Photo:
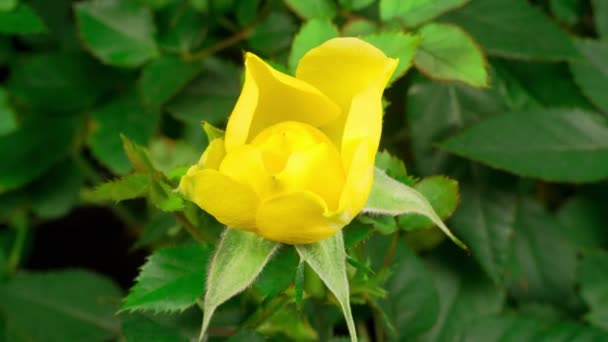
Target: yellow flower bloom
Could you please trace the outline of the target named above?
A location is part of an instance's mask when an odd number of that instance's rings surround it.
[[[363,208],[369,195],[373,181],[374,158],[380,141],[382,122],[382,93],[398,62],[370,44],[355,38],[337,38],[328,41],[308,52],[299,62],[295,78],[275,70],[254,54],[248,52],[245,57],[245,80],[242,92],[228,121],[225,137],[212,140],[198,164],[191,167],[180,183],[181,193],[230,228],[252,231],[268,239],[291,244],[313,243],[332,236],[353,219]]]

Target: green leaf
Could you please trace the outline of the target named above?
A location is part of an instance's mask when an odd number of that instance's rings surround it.
[[[557,218],[563,229],[564,234],[581,249],[598,248],[604,246],[608,246],[608,236],[606,233],[605,223],[608,222],[608,216],[600,201],[591,197],[579,195],[571,198],[560,207],[557,213]]]
[[[345,246],[348,248],[357,245],[366,240],[371,236],[372,230],[370,226],[360,221],[360,219],[356,219],[343,228],[343,234]],[[361,215],[358,217],[361,218],[365,216]]]
[[[9,102],[9,99],[7,91],[4,88],[0,87],[0,136],[14,131],[17,129],[17,125],[16,115]]]
[[[204,299],[204,316],[200,339],[205,335],[213,314],[219,305],[242,291],[254,281],[279,246],[278,243],[262,238],[253,233],[227,228],[216,250],[210,265],[206,286],[206,291]]]
[[[570,26],[574,26],[579,20],[583,13],[582,2],[578,0],[550,0],[549,4],[552,14],[561,22],[565,24]]]
[[[367,213],[396,216],[408,213],[416,213],[427,217],[433,221],[448,237],[463,249],[468,249],[459,239],[454,236],[441,220],[425,197],[414,189],[391,178],[382,171],[376,168],[374,175],[374,182],[366,205],[363,211]]]
[[[487,62],[483,53],[470,36],[459,27],[445,24],[440,24],[432,23],[424,26],[418,31],[422,38],[414,63],[424,74],[434,79],[445,80],[461,81],[475,87],[484,87],[488,86],[488,74],[486,68]]]
[[[515,173],[546,180],[566,182],[592,182],[608,177],[608,123],[606,119],[594,113],[577,110],[538,110],[507,113],[491,117],[440,144],[447,151]]]
[[[357,342],[357,336],[354,321],[352,315],[350,304],[349,284],[347,278],[345,261],[346,257],[342,233],[340,232],[331,237],[316,243],[295,246],[297,251],[301,258],[310,266],[336,298],[340,304],[345,318],[350,336],[353,342]]]
[[[450,178],[443,176],[433,176],[422,179],[413,188],[426,198],[440,219],[444,220],[450,217],[454,212],[458,206],[460,198],[458,182]],[[399,225],[407,230],[415,230],[429,228],[435,225],[429,218],[414,214],[400,216],[398,219]]]
[[[562,320],[556,322],[539,320],[529,316],[520,314],[505,314],[485,317],[475,321],[467,327],[466,331],[463,337],[463,341],[471,342],[475,341],[494,342],[517,342],[528,341],[533,342],[572,341],[601,341],[607,339],[608,335],[598,329],[594,329],[587,326],[566,320]]]
[[[149,174],[139,173],[133,173],[112,181],[104,183],[96,187],[94,190],[86,192],[83,195],[86,200],[94,202],[100,202],[109,201],[118,202],[144,196],[147,192],[150,186],[152,179]]]
[[[579,279],[581,287],[581,292],[584,299],[590,308],[590,312],[587,314],[586,319],[595,326],[608,330],[608,252],[599,250],[597,251],[590,251],[585,253],[579,269]]]
[[[389,269],[391,274],[384,286],[387,292],[387,296],[379,301],[379,305],[383,310],[388,322],[389,334],[392,338],[403,341],[413,340],[431,328],[437,319],[439,307],[439,300],[433,277],[427,268],[406,243],[400,240],[396,246]],[[391,239],[381,239],[376,236],[366,244],[366,248],[372,253],[380,251],[385,255],[390,248]],[[383,263],[386,256],[382,255],[382,259],[377,261]],[[377,265],[375,269],[383,265]]]
[[[300,17],[304,19],[322,18],[331,19],[336,16],[336,7],[334,1],[330,0],[309,0],[305,1],[297,0],[284,0],[287,6],[295,13]]]
[[[497,284],[502,283],[506,269],[513,233],[513,225],[515,220],[516,198],[515,194],[503,188],[502,183],[504,182],[497,172],[493,172],[478,165],[471,164],[467,166],[470,170],[469,177],[461,182],[462,196],[461,205],[450,221],[453,230],[466,241],[471,250],[471,254],[488,276]]]
[[[604,38],[608,38],[608,5],[605,1],[601,0],[591,0],[591,4],[592,4],[596,31],[600,37]]]
[[[85,177],[83,170],[71,161],[65,161],[55,165],[38,179],[28,186],[28,192],[31,196],[30,199],[33,211],[37,216],[48,219],[58,218],[67,214],[79,201],[81,187],[84,185]]]
[[[4,283],[4,281],[6,278],[8,274],[8,261],[4,251],[0,247],[0,284]],[[0,315],[0,324],[2,323],[2,318]],[[0,325],[0,330],[1,332],[2,330],[2,325]]]
[[[260,5],[261,0],[241,0],[239,5],[236,9],[236,15],[239,25],[244,26],[252,25],[255,21],[259,5]]]
[[[574,244],[568,240],[556,219],[551,215],[538,203],[532,200],[523,198],[518,204],[516,211],[515,232],[513,240],[507,281],[513,298],[518,302],[526,302],[537,301],[550,303],[556,306],[572,310],[580,310],[580,303],[575,291],[577,259],[577,252]]]
[[[0,12],[5,11],[10,11],[14,9],[18,4],[19,3],[18,0],[0,0]]]
[[[253,331],[244,329],[242,329],[234,335],[227,339],[227,342],[263,342],[267,341],[267,339],[259,334]]]
[[[182,311],[194,304],[203,293],[206,274],[206,266],[211,253],[211,246],[198,244],[188,246],[172,247],[160,249],[150,256],[137,278],[137,283],[131,290],[120,310],[138,311],[169,312]]]
[[[189,1],[191,6],[198,11],[204,13],[208,11],[209,7],[209,2],[212,0],[191,0]]]
[[[169,5],[177,1],[178,0],[135,0],[142,4],[146,6],[150,7],[154,9],[160,9]]]
[[[32,54],[14,64],[9,81],[9,89],[14,97],[20,102],[36,110],[47,112],[47,111],[72,113],[91,107],[107,89],[109,77],[117,76],[112,70],[102,66],[90,57],[79,53],[52,52],[41,54]],[[91,75],[95,75],[95,82],[91,82]]]
[[[147,144],[157,128],[160,120],[160,112],[155,110],[146,110],[140,103],[134,91],[131,91],[93,112],[94,125],[94,129],[92,133],[89,137],[89,142],[93,155],[112,171],[118,174],[124,174],[130,171],[132,168],[126,155],[121,142],[120,135],[124,134],[134,141],[141,144]]]
[[[361,215],[358,220],[362,223],[371,225],[374,229],[380,233],[385,235],[392,234],[399,228],[395,219],[395,217],[382,215],[378,216],[372,215]]]
[[[10,40],[5,37],[4,38],[0,38],[0,65],[6,65],[14,58],[15,54],[15,48],[11,42],[10,41]]]
[[[113,340],[118,338],[120,334],[119,323],[114,313],[116,309],[115,305],[121,297],[121,291],[118,286],[108,279],[93,273],[74,270],[39,273],[19,273],[10,281],[0,286],[0,313],[6,317],[8,331],[22,340],[41,341],[94,341]]]
[[[150,341],[161,342],[190,342],[195,340],[198,332],[200,317],[200,310],[197,309],[193,310],[188,310],[178,315],[164,315],[154,314],[134,313],[128,314],[124,313],[120,315],[122,328],[127,341],[132,342],[146,342]]]
[[[471,1],[466,6],[441,18],[454,23],[462,27],[474,37],[489,54],[510,58],[554,60],[575,59],[579,56],[568,35],[563,31],[537,8],[530,4],[525,0],[486,0],[482,1]]]
[[[361,37],[362,39],[383,51],[387,56],[399,59],[399,64],[391,77],[390,82],[392,82],[401,77],[408,71],[411,66],[422,37],[399,32],[382,32],[374,34],[368,35]]]
[[[52,118],[38,118],[24,122],[16,131],[0,137],[0,154],[2,158],[2,166],[0,170],[0,192],[5,190],[19,187],[31,181],[42,174],[67,154],[70,149],[75,129],[78,121],[71,118],[54,117]],[[44,151],[53,151],[50,154]]]
[[[318,341],[319,339],[317,332],[313,329],[308,321],[299,316],[294,305],[287,305],[277,310],[264,320],[264,322],[257,327],[256,331],[266,336],[271,336],[276,335],[281,338],[287,337],[290,341]]]
[[[176,140],[176,141],[163,138],[153,140],[150,146],[150,155],[156,168],[168,176],[171,175],[174,170],[180,167],[188,167],[196,163],[200,157],[200,152],[192,145],[181,140]]]
[[[192,62],[187,62],[178,56],[170,55],[165,55],[146,65],[143,70],[140,78],[138,84],[139,93],[145,106],[149,108],[156,109],[162,106],[197,76],[203,67],[202,63],[198,61]]]
[[[380,16],[383,21],[397,20],[407,27],[415,27],[428,21],[446,12],[462,6],[470,0],[412,0],[408,1],[394,0],[380,0]]]
[[[514,106],[508,102],[512,99],[502,99],[506,106],[513,110],[534,109],[540,106],[552,107],[575,108],[594,110],[593,106],[587,101],[573,80],[566,64],[550,63],[533,63],[522,61],[493,60],[495,72],[496,88],[505,86],[518,89],[511,89],[519,92],[520,102]],[[504,97],[501,93],[497,92],[497,96]]]
[[[81,42],[78,38],[76,27],[73,19],[72,6],[72,1],[68,0],[55,0],[51,2],[43,0],[30,0],[28,1],[21,1],[22,3],[27,2],[40,17],[47,27],[45,34],[28,36],[22,38],[28,41],[28,44],[32,44],[43,50],[57,49],[58,48],[67,51],[82,51]]]
[[[423,80],[416,80],[408,90],[406,102],[407,118],[410,130],[413,155],[418,174],[429,175],[440,173],[444,173],[448,170],[453,170],[460,161],[455,162],[455,158],[447,153],[435,148],[435,143],[458,130],[468,126],[481,118],[502,111],[502,107],[496,96],[488,90],[480,90],[458,84],[445,84]]]
[[[157,56],[158,52],[154,37],[155,29],[151,11],[134,1],[110,0],[89,0],[75,4],[75,12],[78,23],[80,35],[91,52],[98,58],[108,64],[125,67],[136,67]]]
[[[183,199],[176,190],[172,189],[170,185],[165,182],[161,180],[156,180],[152,182],[150,189],[150,198],[153,204],[159,209],[166,212],[171,212],[183,210],[185,206],[185,203]]]
[[[269,298],[275,297],[294,283],[295,273],[298,263],[298,259],[295,251],[291,248],[284,248],[279,250],[277,254],[266,266],[256,281],[254,285],[262,297]]]
[[[200,75],[196,78],[170,101],[166,109],[176,118],[189,124],[197,125],[202,121],[207,121],[213,124],[219,124],[224,122],[232,110],[240,92],[241,86],[241,69],[230,62],[213,58],[208,58],[204,63],[204,67]]]
[[[294,281],[295,301],[296,306],[299,311],[302,309],[302,304],[304,293],[304,288],[305,284],[304,279],[305,264],[303,260],[300,259],[296,269],[295,277]]]
[[[155,14],[159,32],[157,36],[157,40],[160,50],[183,54],[191,52],[207,39],[207,33],[200,29],[205,26],[205,18],[199,14],[196,10],[190,9],[184,10],[184,6],[179,3]]]
[[[330,20],[323,18],[316,18],[309,21],[302,25],[299,31],[294,38],[289,57],[288,63],[290,71],[294,74],[300,59],[311,49],[323,43],[328,40],[340,36],[337,28]],[[300,1],[297,3],[309,3]]]
[[[42,33],[46,31],[46,26],[37,14],[26,4],[21,4],[11,10],[0,11],[0,34],[31,34]]]
[[[391,155],[388,151],[384,150],[379,152],[376,154],[375,165],[377,168],[383,171],[389,176],[409,185],[412,186],[414,182],[408,177],[406,168],[404,162],[396,157]],[[407,184],[410,180],[412,184]]]
[[[347,37],[351,36],[354,37],[368,35],[378,32],[378,23],[368,20],[359,18],[350,20],[344,24],[341,28],[341,35]]]
[[[257,327],[256,331],[266,336],[277,335],[281,337],[288,337],[290,341],[318,341],[319,339],[317,332],[312,328],[306,319],[301,317],[295,309],[295,305],[285,305],[272,313]]]
[[[442,253],[432,259],[430,265],[439,297],[439,314],[437,320],[431,330],[420,338],[419,341],[440,341],[451,342],[462,341],[462,335],[468,331],[469,324],[482,317],[498,313],[502,309],[505,299],[505,293],[481,273],[479,269],[474,266],[470,258],[463,255],[462,251],[452,251],[452,253]]]
[[[291,39],[297,28],[293,17],[284,12],[272,12],[258,25],[253,33],[247,41],[250,48],[265,55],[273,55],[289,47],[291,43]]]
[[[360,10],[365,8],[369,6],[374,3],[374,0],[338,0],[338,2],[341,6],[351,10]]]
[[[608,86],[608,66],[605,62],[608,58],[608,42],[588,40],[577,40],[576,45],[580,52],[587,60],[572,62],[570,64],[570,69],[575,81],[579,86],[584,94],[592,103],[605,112],[608,112],[608,99],[606,96],[606,90]]]
[[[150,220],[146,225],[142,233],[139,238],[134,244],[132,248],[135,249],[139,249],[151,246],[158,243],[168,236],[172,230],[180,229],[177,219],[173,214],[159,212],[152,216]]]

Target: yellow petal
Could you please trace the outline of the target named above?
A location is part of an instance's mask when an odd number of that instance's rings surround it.
[[[241,145],[236,147],[228,154],[224,158],[219,168],[220,172],[241,183],[249,186],[257,193],[260,198],[264,198],[275,188],[273,179],[268,173],[265,167],[261,152],[250,145]]]
[[[249,186],[242,184],[235,180],[214,170],[208,169],[194,172],[183,177],[180,183],[180,190],[184,196],[193,202],[213,216],[220,222],[234,228],[255,231],[256,213],[260,203],[258,196]]]
[[[362,210],[366,203],[370,193],[373,182],[374,166],[374,161],[375,151],[367,139],[361,139],[350,147],[353,151],[344,187],[340,200],[340,210],[345,220],[349,220],[353,218]]]
[[[218,138],[211,141],[209,145],[201,157],[198,164],[201,167],[205,169],[213,169],[218,170],[219,166],[225,155],[224,140],[220,138]]]
[[[300,192],[276,197],[262,203],[257,214],[257,233],[266,238],[272,240],[290,244],[303,244],[316,242],[327,238],[338,232],[345,224],[334,218],[325,216],[327,209],[321,199],[317,196],[308,192]]]
[[[330,210],[335,210],[337,209],[344,182],[345,176],[340,156],[336,148],[332,144],[326,143],[319,143],[308,149],[292,153],[287,162],[285,168],[275,176],[283,191],[289,193],[298,191],[309,191],[318,195],[322,198]]]
[[[354,97],[352,101],[352,104],[345,121],[341,141],[341,151],[343,158],[346,158],[345,165],[349,165],[351,157],[354,151],[353,146],[356,146],[361,139],[365,139],[371,144],[370,147],[374,154],[378,148],[381,136],[383,111],[382,104],[382,95],[384,84],[380,85],[372,85]]]
[[[352,101],[359,94],[366,91],[369,87],[374,87],[381,97],[382,92],[398,63],[397,59],[388,58],[383,52],[372,45],[357,38],[334,38],[309,51],[300,61],[296,73],[296,77],[313,85],[337,103],[341,107],[344,114],[335,121],[321,128],[337,143],[341,145],[345,122],[350,115]],[[378,120],[375,114],[368,117],[357,118],[359,125],[363,127]],[[382,107],[377,108],[381,114]]]
[[[228,122],[226,133],[226,148],[229,152],[236,146],[244,144],[252,139],[261,131],[268,126],[284,121],[294,121],[306,123],[317,127],[332,121],[340,115],[341,109],[326,96],[314,87],[300,80],[275,70],[254,54],[247,52],[245,63],[246,70],[244,87]]]

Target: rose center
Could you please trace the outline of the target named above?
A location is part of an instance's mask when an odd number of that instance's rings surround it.
[[[265,129],[254,138],[250,145],[260,153],[267,173],[273,178],[273,188],[270,195],[303,191],[310,191],[320,196],[326,203],[331,210],[337,207],[344,182],[345,175],[340,156],[335,146],[322,131],[312,126],[304,123],[289,121],[276,124]]]

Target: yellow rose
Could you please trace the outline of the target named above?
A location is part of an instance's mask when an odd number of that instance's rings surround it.
[[[248,52],[245,57],[245,80],[242,92],[229,119],[224,137],[212,140],[198,163],[191,167],[180,183],[181,193],[228,227],[254,232],[267,239],[292,244],[314,243],[332,236],[350,222],[364,207],[372,186],[375,155],[378,149],[382,125],[382,93],[398,63],[397,59],[388,58],[382,51],[357,38],[337,38],[328,41],[308,52],[299,62],[295,78],[277,71],[254,54]]]

